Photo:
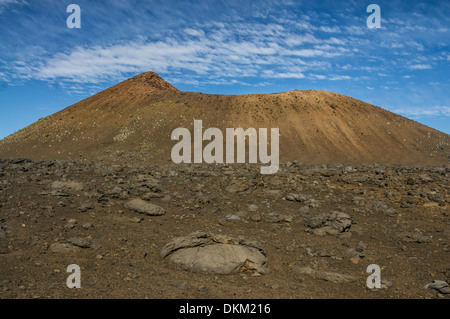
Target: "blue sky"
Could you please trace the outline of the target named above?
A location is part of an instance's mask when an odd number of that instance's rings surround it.
[[[270,93],[299,89],[320,89],[348,95],[397,113],[444,132],[450,134],[450,1],[395,1],[361,0],[345,1],[257,0],[198,1],[168,0],[161,1],[115,0],[0,0],[0,139],[45,116],[49,115],[130,77],[145,71],[155,71],[180,90],[222,94]],[[81,29],[69,29],[66,24],[68,4],[79,4],[81,11]],[[367,28],[367,6],[373,3],[381,7],[381,29]]]

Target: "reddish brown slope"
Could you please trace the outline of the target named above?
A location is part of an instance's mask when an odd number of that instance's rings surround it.
[[[280,127],[280,161],[298,160],[309,163],[393,163],[415,165],[431,165],[448,163],[450,136],[380,108],[340,94],[322,91],[293,91],[275,94],[230,95],[211,95],[188,92],[181,92],[152,72],[148,72],[129,79],[37,122],[0,141],[0,158],[25,157],[40,159],[128,161],[154,163],[169,162],[171,149],[176,142],[170,139],[171,131],[178,127],[186,127],[192,132],[194,119],[203,120],[203,127],[234,128],[265,128]]]

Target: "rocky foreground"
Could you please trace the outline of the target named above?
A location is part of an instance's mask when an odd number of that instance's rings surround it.
[[[295,298],[449,298],[450,268],[449,242],[450,166],[416,167],[373,165],[349,166],[337,165],[309,166],[294,162],[282,164],[276,175],[260,175],[258,165],[212,165],[208,166],[182,165],[153,166],[83,163],[13,159],[0,161],[0,298]],[[381,289],[370,289],[366,286],[367,266],[377,264],[381,269]],[[81,289],[69,289],[65,281],[70,274],[66,270],[72,263],[81,267]]]

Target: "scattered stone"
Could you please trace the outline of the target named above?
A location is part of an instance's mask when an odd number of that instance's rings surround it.
[[[145,219],[141,217],[132,217],[130,220],[130,221],[135,223],[139,223]]]
[[[371,206],[372,210],[378,213],[384,214],[384,215],[392,217],[398,214],[398,211],[395,209],[391,207],[388,207],[387,203],[383,201],[379,200],[373,200]]]
[[[414,196],[405,196],[400,203],[400,207],[405,208],[412,208],[416,206],[419,202],[419,198],[418,198]]]
[[[187,289],[187,285],[183,282],[178,283],[176,284],[176,288],[180,289],[181,290],[185,290]]]
[[[116,186],[111,190],[110,194],[115,195],[120,195],[123,191],[123,189],[121,187],[117,186]]]
[[[351,227],[352,221],[351,217],[345,213],[335,211],[329,214],[324,213],[317,215],[309,216],[304,219],[304,223],[306,227],[310,228],[314,234],[322,236],[327,234],[330,235],[337,235],[344,232],[348,231]]]
[[[296,194],[290,193],[286,195],[285,199],[289,201],[300,202],[304,202],[309,198],[305,195],[301,194]]]
[[[154,198],[161,198],[165,196],[164,194],[156,192],[149,192],[145,193],[142,197],[143,200],[150,200]]]
[[[151,216],[158,216],[166,214],[165,210],[161,207],[157,205],[152,204],[141,199],[133,199],[125,204],[125,207],[132,210],[137,212],[140,213]]]
[[[432,242],[432,238],[423,234],[417,231],[408,231],[401,233],[399,236],[402,241],[410,243],[416,242],[414,243],[428,243]]]
[[[446,281],[440,280],[434,280],[430,283],[429,283],[422,288],[427,289],[433,289],[443,294],[450,294],[450,289],[449,285]]]
[[[75,181],[68,182],[60,181],[54,181],[51,185],[52,188],[58,190],[58,189],[74,191],[78,192],[83,190],[84,188],[83,184]]]
[[[93,224],[89,222],[85,222],[87,223],[83,223],[82,228],[86,230],[93,228]]]
[[[264,216],[264,220],[269,223],[289,223],[293,221],[294,217],[290,215],[279,214],[275,212],[270,212]]]
[[[90,248],[92,243],[90,239],[83,237],[72,237],[74,238],[69,238],[68,241],[69,242],[78,247],[85,248]]]
[[[253,212],[246,214],[245,217],[247,220],[254,222],[260,222],[262,219],[262,217],[260,213],[258,212]]]
[[[342,283],[347,282],[354,281],[357,279],[356,278],[350,275],[341,273],[324,271],[317,270],[310,267],[294,267],[293,269],[295,273],[302,275],[308,275],[318,279],[323,279],[321,280],[329,281],[335,283]]]
[[[8,253],[9,249],[8,248],[7,234],[3,227],[0,226],[0,254],[4,254]]]
[[[384,279],[382,279],[380,283],[381,283],[381,288],[383,289],[387,289],[392,287],[392,282]]]
[[[248,185],[242,181],[236,180],[235,179],[226,189],[226,191],[230,193],[235,194],[239,193],[244,192],[247,190],[248,190]]]
[[[106,161],[115,151],[105,154],[99,154],[99,161],[66,162],[61,166],[55,162],[0,159],[0,255],[7,263],[4,267],[11,281],[0,281],[0,289],[6,297],[70,297],[70,291],[58,290],[67,265],[78,261],[72,258],[79,252],[83,254],[77,257],[93,257],[93,264],[114,267],[118,279],[133,280],[144,273],[139,265],[143,261],[153,268],[144,275],[168,277],[169,282],[150,286],[149,295],[169,296],[182,294],[189,298],[198,296],[221,295],[212,291],[225,283],[229,288],[246,281],[253,284],[241,290],[227,289],[226,293],[259,298],[274,289],[277,297],[290,297],[294,288],[305,288],[307,279],[311,296],[322,291],[330,297],[364,296],[364,289],[352,290],[352,284],[327,291],[332,282],[352,281],[346,274],[355,276],[360,287],[365,287],[365,266],[376,262],[381,255],[387,257],[390,269],[401,269],[404,264],[413,263],[419,272],[396,272],[395,284],[382,278],[381,287],[386,297],[423,297],[424,291],[394,287],[396,282],[420,282],[421,278],[438,278],[450,284],[450,271],[446,262],[446,255],[450,250],[450,201],[448,185],[450,174],[450,164],[432,167],[410,167],[402,165],[356,165],[347,173],[344,165],[281,164],[278,174],[261,176],[260,165],[178,165],[166,164],[146,166],[139,156],[122,152],[120,172],[114,171]],[[239,244],[240,239],[217,239],[217,235],[208,235],[196,246],[174,249],[165,259],[155,260],[154,252],[163,248],[161,241],[165,236],[197,228],[237,236],[254,236],[270,249],[266,264],[275,258],[277,282],[249,278],[259,275],[258,266],[262,263],[253,255],[267,257],[257,248]],[[170,218],[147,217],[123,207],[135,198],[141,199],[143,203],[160,205],[174,213]],[[228,254],[236,262],[226,270],[238,275],[224,276],[212,275],[207,282],[181,270],[221,273],[216,267],[205,271],[205,264],[222,261]],[[96,273],[84,282],[89,295],[102,294],[121,295],[120,287],[126,282],[101,288],[94,286],[95,281],[106,279],[105,274]],[[448,286],[436,280],[427,286],[426,297],[432,292],[439,298],[449,297]],[[37,269],[47,271],[57,281],[39,282],[28,275]],[[186,264],[169,265],[171,258],[178,260],[184,257],[191,259]],[[104,251],[97,250],[97,237],[105,246]],[[311,267],[295,271],[296,265]],[[244,251],[248,257],[235,260]],[[123,290],[134,295],[139,295],[139,291]],[[132,233],[138,228],[146,233]],[[257,282],[268,289],[258,289]],[[320,238],[314,235],[337,236]]]
[[[355,249],[357,252],[361,254],[367,247],[367,245],[363,242],[358,242],[358,243]]]
[[[282,196],[283,192],[282,190],[276,190],[268,189],[264,189],[262,192],[264,195],[265,196],[273,198],[280,198]]]
[[[54,243],[49,246],[49,250],[54,253],[66,253],[75,252],[79,250],[79,248],[71,244],[65,243]]]
[[[302,214],[309,214],[310,212],[310,207],[308,206],[303,206],[303,207],[299,209],[299,213]]]
[[[231,214],[226,216],[225,215],[225,220],[228,221],[240,221],[241,219],[240,217],[236,215]]]
[[[79,208],[79,209],[81,212],[85,212],[89,210],[94,208],[94,205],[91,203],[86,203],[82,204]]]
[[[1,238],[6,236],[6,232],[2,226],[0,226],[0,238]]]
[[[66,229],[73,229],[75,227],[75,223],[68,222],[64,227]]]

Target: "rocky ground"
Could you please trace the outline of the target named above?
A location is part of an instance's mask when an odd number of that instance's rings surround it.
[[[191,165],[141,166],[13,159],[0,161],[0,298],[251,298],[449,298],[450,267],[449,242],[450,166],[416,167],[374,165],[347,166],[339,165],[310,166],[295,162],[282,164],[276,175],[260,175],[259,166],[241,165],[220,165],[198,166]],[[81,267],[81,289],[69,289],[66,284],[67,266],[75,263]],[[371,264],[380,265],[382,284],[381,289],[370,289],[366,286],[367,268]]]

